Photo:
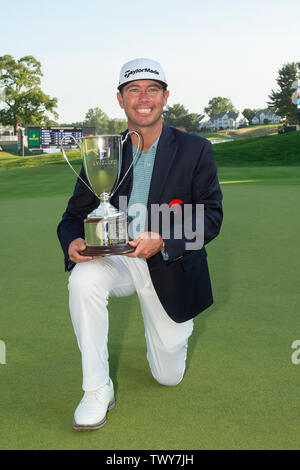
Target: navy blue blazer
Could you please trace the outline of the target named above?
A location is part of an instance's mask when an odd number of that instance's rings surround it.
[[[211,143],[204,138],[163,125],[157,149],[148,198],[148,230],[151,231],[151,204],[168,204],[175,199],[179,199],[185,204],[204,204],[204,244],[208,243],[219,234],[223,216],[222,205],[222,194],[218,180],[216,163],[213,154]],[[205,247],[195,250],[186,250],[186,240],[184,236],[180,239],[175,238],[171,228],[170,238],[164,240],[169,259],[165,262],[160,252],[146,260],[150,275],[157,294],[167,314],[176,322],[180,323],[194,317],[212,304],[213,300]],[[84,227],[83,222],[87,215],[99,205],[99,199],[78,179],[72,196],[58,226],[57,232],[65,257],[65,269],[70,271],[75,264],[68,259],[68,248],[71,241],[79,237],[84,238]],[[132,188],[132,170],[111,199],[113,205],[119,208],[119,196],[129,196]],[[129,138],[123,148],[120,181],[132,161],[132,149],[131,142]],[[87,181],[83,167],[80,176]]]

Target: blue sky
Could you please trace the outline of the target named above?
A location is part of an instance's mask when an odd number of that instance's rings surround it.
[[[165,71],[170,91],[169,104],[181,103],[191,112],[201,113],[211,97],[222,96],[230,98],[237,109],[265,107],[271,89],[276,87],[277,71],[287,62],[300,61],[299,23],[300,19],[300,0],[222,0],[206,1],[198,0],[148,0],[115,0],[111,2],[98,0],[54,0],[41,2],[36,0],[16,0],[9,2],[0,0],[0,55],[11,54],[17,59],[25,55],[33,55],[41,62],[43,74],[42,89],[51,96],[58,97],[59,122],[81,121],[90,107],[98,106],[111,117],[125,117],[115,98],[120,68],[123,63],[136,57],[150,57],[160,62]]]

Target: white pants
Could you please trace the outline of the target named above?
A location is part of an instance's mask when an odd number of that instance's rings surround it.
[[[158,298],[151,280],[146,260],[142,258],[131,258],[123,256],[110,256],[96,259],[88,262],[76,264],[69,278],[69,303],[72,322],[81,354],[83,379],[82,388],[86,391],[94,390],[104,385],[109,379],[108,349],[107,345],[109,324],[107,305],[109,296],[116,297],[122,297],[129,296],[136,292],[139,298],[144,324],[147,349],[147,357],[152,374],[157,381],[164,385],[176,385],[182,380],[185,369],[188,339],[193,329],[193,320],[189,320],[183,323],[176,323],[167,315]]]

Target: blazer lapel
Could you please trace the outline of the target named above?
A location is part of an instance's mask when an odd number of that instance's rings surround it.
[[[174,161],[178,145],[171,128],[170,128],[164,124],[157,148],[153,170],[149,192],[147,206],[149,211],[151,204],[158,203],[163,189],[167,183],[168,175]],[[114,206],[118,207],[119,196],[124,195],[130,196],[133,182],[133,169],[132,167],[128,174],[110,201]],[[122,153],[122,167],[119,180],[120,182],[132,162],[132,147],[131,140],[129,137],[127,141],[124,145]]]
[[[157,148],[153,170],[148,199],[148,211],[150,208],[151,204],[158,203],[161,194],[167,182],[168,175],[174,161],[178,145],[174,135],[171,128],[170,128],[164,124]]]

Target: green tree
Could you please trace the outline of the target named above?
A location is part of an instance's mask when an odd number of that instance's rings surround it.
[[[278,91],[271,90],[269,97],[270,101],[266,103],[274,110],[276,114],[280,116],[284,119],[290,124],[298,122],[297,110],[297,106],[292,103],[292,95],[295,90],[292,86],[293,82],[300,76],[300,62],[292,62],[284,65],[278,72],[278,76],[276,80],[278,87]]]
[[[218,96],[220,97],[215,97],[211,99],[208,103],[208,106],[204,108],[204,112],[210,116],[224,112],[236,112],[236,111],[230,99],[223,97]]]
[[[199,115],[196,113],[191,113],[186,116],[184,126],[183,126],[186,130],[188,132],[195,132],[199,131]]]
[[[179,127],[185,127],[186,120],[187,114],[188,116],[188,111],[183,105],[179,104],[175,104],[172,106],[166,106],[166,107],[163,112],[163,119],[166,124],[170,126]]]
[[[82,122],[78,122],[59,124],[62,126],[87,127],[95,127],[96,134],[118,134],[126,130],[127,126],[127,121],[124,119],[117,119],[119,118],[110,119],[107,114],[98,107],[90,108],[85,115],[85,120]]]
[[[108,133],[108,127],[109,119],[108,115],[104,112],[98,107],[94,107],[96,108],[91,108],[87,111],[83,125],[87,127],[95,127],[96,129],[96,133],[99,134],[104,134]]]
[[[188,132],[197,132],[199,128],[199,118],[198,114],[194,113],[189,113],[187,109],[183,105],[179,104],[175,104],[172,106],[167,106],[163,112],[163,120],[167,125],[184,129]]]
[[[249,123],[250,125],[255,114],[260,110],[258,109],[245,108],[242,112],[243,115],[248,119]]]
[[[127,122],[125,119],[121,119],[115,118],[113,119],[109,119],[107,128],[107,132],[110,134],[118,134],[126,130],[127,128]]]
[[[42,125],[49,122],[48,111],[58,119],[58,114],[54,111],[57,106],[57,98],[52,98],[41,90],[40,85],[40,79],[43,75],[41,71],[41,65],[39,61],[32,56],[28,55],[16,60],[10,55],[5,55],[0,57],[0,86],[3,92],[2,101],[4,105],[0,112],[0,122],[5,125],[13,125],[15,136],[20,125]]]

